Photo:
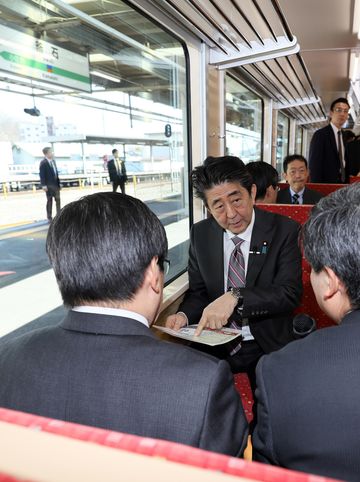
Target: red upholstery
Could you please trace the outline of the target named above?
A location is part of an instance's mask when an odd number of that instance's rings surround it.
[[[181,463],[231,475],[266,482],[330,482],[334,480],[279,468],[268,465],[247,461],[171,442],[121,433],[52,419],[16,411],[0,408],[0,421],[16,424],[38,431],[42,431],[90,442],[139,454],[158,457],[174,462]],[[0,482],[12,482],[19,479],[0,474]]]
[[[303,271],[302,275],[303,287],[303,297],[300,306],[294,311],[306,313],[313,317],[316,320],[318,328],[334,325],[334,322],[323,313],[318,306],[310,281],[310,276],[311,268],[303,256],[302,263],[302,267]],[[275,204],[260,204],[258,207],[266,210],[287,216],[302,224],[306,221],[312,208],[312,205],[297,205]]]
[[[306,183],[306,187],[310,189],[315,190],[321,193],[325,196],[334,191],[347,185],[345,184],[336,184],[314,183]],[[285,189],[290,185],[287,183],[283,183],[279,182],[278,185],[280,189]],[[351,181],[350,179],[350,182],[357,182],[355,181]]]
[[[350,184],[357,182],[360,182],[360,176],[350,176]]]
[[[315,319],[318,328],[334,325],[334,322],[324,314],[318,305],[310,282],[310,276],[311,270],[310,266],[303,256],[302,263],[302,272],[303,294],[300,306],[294,311],[297,313],[306,313]],[[259,208],[286,216],[291,218],[302,224],[306,221],[312,208],[312,205],[298,205],[276,204],[258,204]],[[240,395],[246,416],[249,422],[252,420],[252,413],[251,411],[253,402],[252,393],[248,379],[245,373],[234,374],[235,387]]]
[[[325,195],[325,196],[338,189],[342,188],[346,186],[346,184],[333,184],[311,183],[307,183],[306,186],[310,189],[315,190]]]

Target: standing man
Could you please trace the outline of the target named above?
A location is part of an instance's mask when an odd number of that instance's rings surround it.
[[[110,180],[113,185],[113,192],[116,192],[119,185],[122,193],[125,194],[125,184],[127,180],[127,175],[126,171],[125,162],[119,158],[119,154],[117,149],[112,149],[113,158],[107,164]]]
[[[60,184],[57,167],[55,161],[53,157],[53,152],[50,146],[43,149],[44,159],[40,163],[39,173],[40,177],[40,182],[43,190],[45,191],[47,200],[46,206],[47,218],[50,223],[52,219],[52,210],[53,198],[55,199],[56,205],[56,211],[58,214],[61,208],[60,201]]]
[[[345,162],[345,148],[341,128],[347,120],[350,107],[346,98],[338,98],[332,102],[330,110],[330,123],[325,127],[316,131],[313,136],[310,145],[309,159],[310,181],[314,183],[342,183],[346,182]]]
[[[347,187],[337,190],[320,200],[312,210],[303,230],[304,253],[311,266],[311,282],[319,306],[339,326],[324,328],[313,333],[260,360],[257,371],[258,422],[252,439],[254,460],[292,469],[353,482],[359,481],[360,467],[359,435],[360,431],[360,409],[357,402],[360,398],[360,353],[359,349],[360,327],[360,183],[355,183]]]
[[[64,319],[54,326],[48,326],[7,340],[0,345],[0,406],[67,421],[144,436],[173,441],[234,456],[241,456],[246,445],[248,428],[240,398],[235,389],[232,374],[227,363],[186,347],[162,341],[150,330],[162,303],[164,268],[168,266],[166,233],[164,227],[154,213],[141,201],[118,193],[104,192],[91,195],[66,205],[50,226],[46,246],[64,303],[70,310]]]
[[[277,203],[284,204],[315,204],[324,196],[317,191],[309,189],[305,185],[308,179],[309,174],[306,158],[299,154],[293,154],[285,157],[283,164],[284,177],[290,187],[279,190],[277,198]]]
[[[188,272],[189,288],[177,314],[168,317],[166,323],[169,328],[177,329],[188,324],[199,323],[198,334],[204,327],[217,328],[236,325],[242,331],[243,339],[241,346],[223,345],[223,350],[213,351],[214,355],[227,359],[234,373],[247,371],[253,390],[255,386],[255,367],[258,360],[263,354],[279,349],[293,339],[292,328],[293,309],[299,305],[302,292],[301,256],[298,244],[298,224],[286,217],[255,208],[256,187],[251,176],[240,159],[226,156],[194,169],[192,178],[195,194],[203,200],[212,217],[194,224],[191,231]]]

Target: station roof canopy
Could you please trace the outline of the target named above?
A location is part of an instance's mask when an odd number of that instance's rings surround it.
[[[134,145],[157,146],[169,146],[169,140],[154,139],[144,138],[120,137],[115,137],[93,136],[81,136],[79,137],[68,137],[61,139],[52,139],[51,142],[58,143],[64,142],[69,143],[80,143],[95,144],[114,145],[112,146],[121,145]]]

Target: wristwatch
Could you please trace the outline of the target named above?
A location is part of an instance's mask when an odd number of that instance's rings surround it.
[[[236,310],[237,314],[242,315],[243,309],[244,299],[241,293],[241,288],[230,287],[228,290],[231,294],[237,301]]]

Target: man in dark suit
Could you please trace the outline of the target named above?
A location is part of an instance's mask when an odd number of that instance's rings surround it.
[[[166,234],[161,222],[141,201],[126,195],[106,192],[87,196],[66,206],[50,225],[47,241],[47,250],[65,305],[71,308],[66,318],[57,325],[36,330],[6,341],[0,345],[0,406],[82,424],[178,442],[235,456],[242,454],[247,438],[247,424],[239,396],[235,390],[232,375],[227,363],[184,346],[165,342],[157,338],[149,328],[157,315],[161,304],[167,249]]]
[[[316,131],[313,136],[310,144],[309,159],[310,181],[314,183],[344,183],[346,180],[345,163],[346,165],[345,154],[345,148],[341,128],[347,120],[350,107],[346,98],[338,98],[332,102],[330,110],[330,123],[325,127]]]
[[[283,164],[284,177],[289,185],[289,188],[282,189],[278,192],[277,203],[284,204],[316,204],[323,196],[322,194],[314,190],[312,190],[306,187],[306,183],[309,175],[306,158],[298,154],[294,154],[285,157]]]
[[[107,164],[110,180],[113,186],[113,192],[116,192],[119,185],[122,193],[125,194],[125,184],[127,180],[127,176],[126,169],[124,161],[120,159],[119,154],[117,148],[112,150],[113,157]]]
[[[256,195],[255,202],[256,204],[263,203],[269,204],[276,203],[278,191],[278,187],[279,177],[277,170],[270,164],[266,162],[262,161],[255,161],[247,164],[246,167],[248,171],[251,175],[254,183],[256,186]]]
[[[292,340],[292,311],[299,304],[302,292],[301,271],[301,257],[298,245],[298,224],[289,218],[254,208],[256,189],[251,176],[240,159],[228,156],[221,158],[208,158],[203,165],[193,170],[192,177],[195,194],[203,200],[212,217],[194,224],[191,231],[188,272],[189,276],[189,289],[177,313],[168,317],[166,325],[176,330],[187,323],[199,323],[198,333],[206,326],[214,328],[235,324],[242,332],[244,340],[240,346],[222,345],[224,350],[213,353],[227,360],[234,372],[246,371],[254,390],[255,367],[258,360],[263,354],[279,349]],[[236,267],[235,261],[239,256],[243,266]],[[239,277],[233,278],[234,271],[239,273]]]
[[[60,200],[60,184],[57,167],[54,159],[52,150],[50,147],[46,147],[43,149],[44,159],[40,163],[39,172],[41,185],[46,194],[47,201],[46,206],[47,218],[49,222],[52,220],[52,210],[53,198],[55,199],[56,205],[56,209],[57,213],[59,212],[61,207]]]
[[[253,451],[255,460],[294,469],[348,481],[358,481],[360,472],[360,451],[359,447],[360,411],[357,402],[360,398],[360,355],[358,343],[360,336],[360,182],[336,191],[325,197],[314,207],[304,228],[303,236],[304,252],[312,268],[311,281],[318,303],[322,310],[336,322],[338,326],[321,329],[300,340],[294,342],[279,351],[261,359],[257,368],[258,423],[253,436]]]

